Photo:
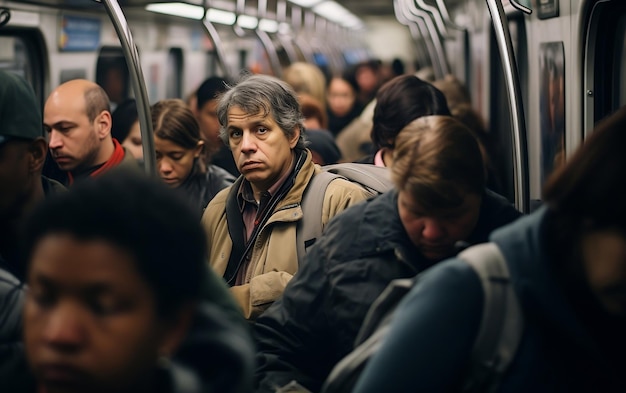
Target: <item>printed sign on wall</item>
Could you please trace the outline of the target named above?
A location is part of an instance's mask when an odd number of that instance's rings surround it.
[[[537,14],[539,19],[545,19],[559,16],[559,0],[537,0]]]
[[[100,45],[101,23],[100,19],[61,15],[59,21],[59,39],[58,43],[60,51],[94,51],[98,49]]]
[[[564,46],[562,42],[549,42],[540,44],[540,111],[541,143],[542,183],[555,168],[563,164],[565,160],[565,66]]]

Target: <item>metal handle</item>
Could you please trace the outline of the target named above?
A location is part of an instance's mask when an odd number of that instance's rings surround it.
[[[129,70],[132,88],[135,94],[142,141],[144,164],[145,171],[150,175],[156,176],[156,159],[154,145],[154,139],[151,118],[150,106],[138,53],[132,37],[131,32],[121,8],[116,0],[102,0],[120,41]]]
[[[206,12],[208,9],[208,7],[205,11],[205,16],[202,21],[202,24],[206,33],[208,34],[212,41],[218,61],[226,79],[230,79],[231,75],[230,71],[226,63],[224,50],[223,47],[222,42],[214,25],[206,18]]]
[[[433,44],[431,40],[427,39],[428,33],[424,21],[418,18],[416,19],[413,17],[409,18],[409,13],[405,6],[404,0],[393,0],[394,10],[395,15],[398,21],[408,27],[411,35],[418,46],[421,40],[425,44],[427,53],[431,64],[435,72],[439,71],[438,64],[436,64],[437,55]]]
[[[444,22],[442,17],[438,9],[428,4],[423,0],[415,0],[418,6],[423,10],[431,14],[438,29],[440,34],[444,37],[448,35],[447,29]]]
[[[277,53],[276,48],[273,42],[268,33],[258,28],[255,29],[255,33],[265,49],[269,59],[271,67],[275,76],[282,79],[282,67],[279,59]]]
[[[444,0],[436,0],[436,3],[440,13],[446,24],[452,28],[459,31],[463,31],[468,30],[464,27],[458,25],[452,21],[450,17]]]
[[[528,15],[532,14],[532,9],[528,8],[517,1],[515,0],[509,0],[510,4],[516,9]]]
[[[302,20],[302,8],[295,6],[291,6],[292,16],[292,21],[291,25],[297,33],[296,38],[294,41],[299,48],[303,55],[305,59],[305,61],[314,64],[313,50],[309,41],[303,35],[303,29],[304,31]]]
[[[435,26],[429,14],[426,12],[416,7],[414,0],[404,0],[403,2],[408,12],[404,14],[411,20],[417,23],[421,31],[424,27],[426,29],[431,39],[425,42],[431,42],[434,50],[434,58],[431,53],[431,58],[437,66],[435,69],[436,78],[441,78],[450,73],[441,39]],[[420,27],[420,20],[422,24]]]
[[[512,124],[511,131],[514,148],[513,152],[515,185],[515,204],[517,209],[525,213],[529,213],[528,167],[527,144],[526,129],[522,97],[516,62],[507,18],[500,0],[486,0],[495,31],[495,36],[503,64],[509,103],[511,108]]]

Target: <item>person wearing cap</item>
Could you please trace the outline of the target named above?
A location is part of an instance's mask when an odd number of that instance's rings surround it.
[[[40,106],[30,85],[19,76],[0,70],[0,160],[0,322],[0,385],[3,391],[12,392],[21,391],[32,383],[25,360],[21,339],[21,311],[25,296],[21,281],[24,277],[24,267],[19,260],[17,230],[23,219],[45,196],[60,192],[65,189],[61,184],[41,175],[48,145],[43,137]]]
[[[99,85],[87,80],[78,79],[66,82],[55,89],[50,95],[45,103],[43,120],[44,128],[49,135],[49,146],[52,157],[60,169],[66,172],[67,177],[66,184],[71,185],[76,178],[95,177],[119,165],[123,165],[129,168],[139,168],[135,158],[111,135],[112,121],[109,98],[106,93]]]

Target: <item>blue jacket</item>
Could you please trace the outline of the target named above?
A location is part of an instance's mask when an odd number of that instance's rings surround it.
[[[509,266],[513,285],[523,311],[524,329],[520,345],[497,391],[502,392],[626,392],[626,380],[623,375],[625,355],[624,346],[624,320],[613,325],[583,288],[571,294],[557,281],[551,259],[548,255],[545,230],[547,213],[545,208],[493,233],[490,239],[499,246]],[[482,315],[483,297],[481,285],[475,271],[463,261],[452,259],[431,268],[400,304],[385,341],[379,352],[369,362],[355,388],[356,393],[389,391],[400,392],[433,392],[460,391]],[[599,319],[616,328],[605,332],[616,340],[613,354],[606,353],[608,341],[601,344],[591,332]],[[589,305],[584,313],[572,305],[582,301]],[[617,364],[608,359],[621,359]]]
[[[356,337],[370,306],[392,279],[413,277],[431,265],[432,261],[426,260],[412,244],[400,220],[397,205],[397,191],[392,191],[352,207],[339,215],[328,224],[323,234],[307,254],[304,264],[288,285],[283,296],[258,319],[254,329],[257,346],[257,392],[274,392],[276,386],[283,386],[294,379],[312,391],[318,391],[334,365],[352,350]],[[507,200],[496,194],[487,191],[483,198],[478,222],[467,242],[472,244],[486,242],[491,231],[514,220],[520,216]]]

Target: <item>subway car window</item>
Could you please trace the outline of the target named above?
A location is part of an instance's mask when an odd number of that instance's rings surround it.
[[[167,74],[166,83],[166,98],[182,98],[182,81],[183,59],[183,51],[179,48],[172,48],[168,51],[166,74]]]
[[[40,35],[37,31],[23,30],[0,30],[0,69],[20,75],[29,81],[39,99],[43,101],[43,89],[45,66],[43,59],[42,41]]]
[[[130,91],[130,80],[128,67],[121,48],[117,47],[103,47],[100,51],[97,62],[96,69],[96,83],[100,85],[106,92],[111,102],[113,108],[129,97]]]

